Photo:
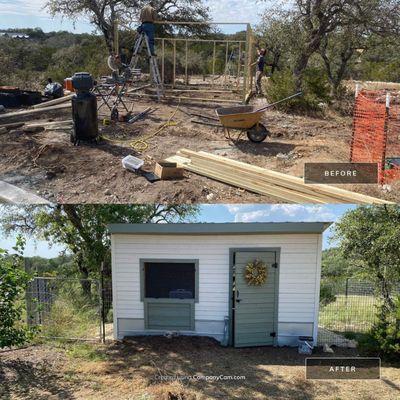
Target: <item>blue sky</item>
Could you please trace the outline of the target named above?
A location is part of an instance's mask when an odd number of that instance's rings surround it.
[[[52,19],[44,8],[47,0],[0,0],[0,29],[11,28],[31,28],[40,27],[45,32],[49,31],[66,30],[73,31],[77,33],[88,32],[92,32],[93,28],[84,17],[77,21],[75,25],[70,21],[66,19],[56,18]],[[244,1],[236,0],[223,0],[215,1],[209,0],[204,2],[209,6],[212,20],[218,22],[227,22],[231,21],[238,22],[248,22],[254,25],[258,20],[258,15],[266,3],[258,0],[248,0]],[[224,28],[223,32],[230,33],[245,29],[243,26],[232,26]]]
[[[310,222],[314,221],[325,222],[335,222],[347,211],[355,208],[355,205],[323,205],[285,204],[252,204],[246,205],[235,204],[231,205],[202,205],[200,209],[200,213],[197,219],[198,222],[300,222]],[[52,246],[45,242],[32,240],[28,238],[25,253],[26,257],[36,255],[48,258],[57,256],[63,248],[57,245]],[[0,248],[11,250],[15,242],[15,237],[4,238],[0,235]],[[324,240],[323,247],[327,248],[333,245],[329,240],[333,228],[329,228],[324,234]]]

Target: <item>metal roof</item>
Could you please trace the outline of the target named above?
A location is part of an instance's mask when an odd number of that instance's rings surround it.
[[[189,234],[196,235],[218,235],[223,234],[227,235],[244,234],[289,234],[302,233],[306,234],[315,233],[323,233],[333,222],[264,222],[262,223],[164,223],[156,224],[158,223],[130,224],[126,223],[118,224],[110,224],[108,227],[110,234],[139,234],[144,235],[148,234],[163,235],[185,235]]]

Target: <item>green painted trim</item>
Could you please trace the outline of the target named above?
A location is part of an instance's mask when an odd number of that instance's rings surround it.
[[[233,346],[233,293],[233,261],[235,252],[275,252],[278,265],[278,270],[275,275],[275,279],[274,284],[276,288],[275,295],[274,326],[274,330],[276,333],[274,340],[274,347],[278,342],[278,330],[279,296],[279,286],[280,260],[281,247],[257,248],[244,248],[236,247],[234,248],[229,248],[229,315],[228,338],[228,342],[229,346]]]
[[[144,264],[149,262],[158,263],[195,263],[195,295],[194,302],[197,303],[199,302],[199,259],[175,259],[159,258],[143,259],[139,259],[140,271],[140,299],[142,302],[146,299],[159,300],[166,302],[172,300],[176,300],[180,301],[183,299],[160,299],[146,298],[144,297],[145,287],[145,283]],[[194,300],[192,299],[184,299],[187,300]]]
[[[144,326],[146,330],[158,330],[163,331],[167,330],[178,331],[195,331],[195,304],[194,300],[188,299],[145,299],[143,303],[144,305]],[[149,327],[149,323],[148,306],[151,304],[158,304],[181,305],[188,305],[190,310],[190,320],[189,322],[190,326],[186,326],[183,328],[179,328],[175,325],[168,325],[168,324],[160,326],[159,328]],[[173,322],[173,317],[170,316],[168,320],[169,322]],[[182,309],[179,306],[178,310]]]
[[[306,234],[321,233],[330,226],[333,222],[286,222],[282,223],[182,223],[158,224],[154,223],[142,224],[111,224],[107,226],[111,234],[139,234],[144,235],[148,234],[171,235],[216,235],[225,234],[229,235],[242,234],[272,234],[276,233],[283,234]]]

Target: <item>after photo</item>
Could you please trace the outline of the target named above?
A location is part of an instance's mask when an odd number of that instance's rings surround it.
[[[277,205],[202,205],[196,206],[128,205],[72,205],[27,207],[3,206],[0,212],[1,239],[0,344],[5,349],[0,352],[1,398],[136,399],[374,399],[392,400],[398,397],[400,371],[399,366],[400,256],[400,206],[314,205]]]

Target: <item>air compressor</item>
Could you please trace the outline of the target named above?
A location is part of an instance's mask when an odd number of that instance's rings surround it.
[[[97,101],[96,95],[91,92],[94,86],[94,80],[90,73],[84,72],[78,72],[73,75],[72,80],[72,85],[76,93],[72,100],[72,116],[74,124],[74,129],[71,135],[71,141],[74,145],[78,145],[80,141],[93,142],[97,142],[99,137],[98,124]]]

